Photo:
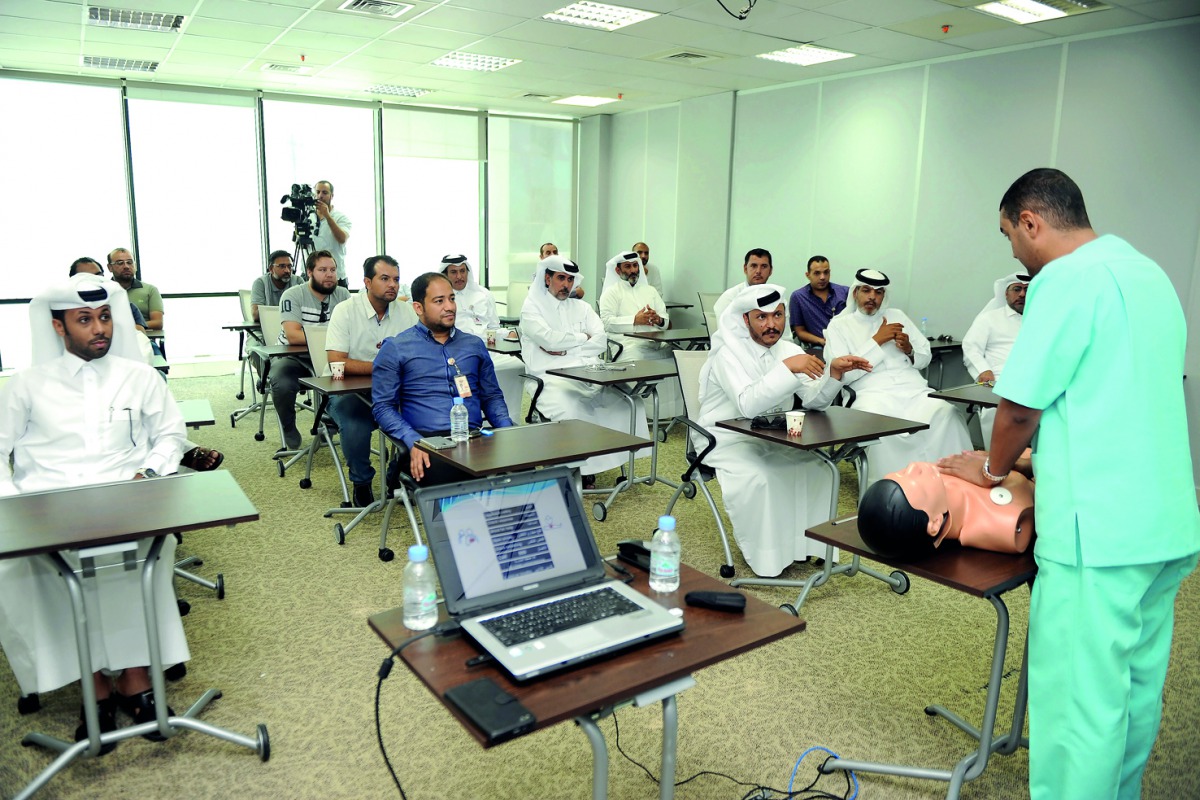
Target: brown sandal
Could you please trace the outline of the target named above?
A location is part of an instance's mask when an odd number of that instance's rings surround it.
[[[214,449],[209,449],[198,446],[185,453],[181,461],[181,465],[196,471],[209,471],[217,469],[222,463],[225,455]]]

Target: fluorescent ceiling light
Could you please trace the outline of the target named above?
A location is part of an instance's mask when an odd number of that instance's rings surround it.
[[[614,102],[617,102],[617,98],[585,96],[572,96],[553,101],[553,103],[558,104],[589,107],[594,107]]]
[[[182,26],[185,19],[184,15],[124,9],[89,6],[87,10],[87,24],[97,26],[169,32],[178,32]]]
[[[658,16],[656,13],[595,2],[577,2],[553,12],[543,15],[543,19],[568,24],[611,31]]]
[[[990,2],[975,6],[975,10],[1019,24],[1028,24],[1067,16],[1068,12],[1034,0],[999,0],[995,2]]]
[[[520,60],[454,51],[432,62],[436,66],[474,71],[493,72],[520,63]]]
[[[853,57],[855,54],[819,47],[809,44],[758,55],[759,58],[804,66],[808,66],[821,63]]]
[[[153,72],[158,68],[159,62],[153,61],[108,57],[100,57],[84,55],[81,58],[81,65],[88,67],[124,71]]]
[[[363,90],[369,93],[375,94],[390,95],[415,98],[423,96],[432,92],[432,90],[398,85],[378,84]]]

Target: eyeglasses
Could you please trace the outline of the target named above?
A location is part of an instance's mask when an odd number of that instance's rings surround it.
[[[110,266],[133,266],[135,263],[135,261],[131,259],[127,260],[121,260],[109,262]]]

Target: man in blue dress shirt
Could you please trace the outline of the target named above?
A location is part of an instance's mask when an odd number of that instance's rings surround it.
[[[471,477],[440,463],[431,468],[429,453],[413,445],[423,436],[449,435],[449,415],[455,396],[464,398],[470,428],[479,429],[485,416],[494,428],[512,425],[487,347],[481,338],[455,329],[456,305],[452,286],[446,277],[437,273],[424,273],[411,284],[411,296],[418,323],[384,342],[374,360],[372,394],[373,412],[380,429],[409,449],[408,463],[399,463],[415,480],[427,485]]]

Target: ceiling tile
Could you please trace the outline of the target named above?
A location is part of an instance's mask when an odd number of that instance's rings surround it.
[[[217,19],[253,24],[281,27],[287,27],[295,23],[306,13],[303,9],[264,2],[251,2],[247,0],[204,0],[199,5],[198,18]]]
[[[79,42],[65,39],[41,39],[20,34],[10,33],[6,30],[0,34],[0,48],[13,51],[28,50],[32,51],[41,50],[53,53],[72,53],[77,54],[81,51]],[[12,62],[1,62],[7,65]]]
[[[283,33],[276,43],[280,46],[297,48],[301,50],[306,48],[339,51],[347,54],[373,42],[372,38],[331,34],[326,32],[316,32],[293,28]]]
[[[1030,26],[1014,26],[954,38],[950,40],[954,45],[977,51],[1028,43],[1053,38],[1046,34],[1038,31]]]
[[[294,27],[302,30],[325,33],[370,38],[375,38],[402,24],[402,19],[383,18],[348,12],[315,11],[307,14],[295,21]]]
[[[916,38],[905,34],[881,28],[871,28],[844,35],[826,38],[818,42],[822,46],[857,54],[874,54],[890,48],[897,48],[902,47]]]
[[[480,35],[471,33],[464,33],[414,24],[407,24],[387,33],[382,37],[382,41],[393,41],[438,48],[446,52],[464,48],[480,39]]]
[[[1140,13],[1157,20],[1166,20],[1186,17],[1200,14],[1200,0],[1158,0],[1137,6],[1134,10]]]
[[[1008,30],[1023,27],[998,18],[969,9],[954,9],[947,7],[946,12],[938,15],[887,26],[894,31],[939,41],[990,31]],[[949,25],[950,29],[946,34],[941,31],[943,25]]]
[[[801,12],[770,21],[751,25],[750,31],[796,42],[811,42],[830,36],[846,34],[869,27],[862,23],[812,12]]]
[[[917,19],[937,14],[944,10],[945,6],[936,0],[842,0],[821,7],[821,13],[879,27],[885,27],[912,19]]]
[[[197,18],[188,27],[188,32],[183,35],[185,39],[191,35],[231,39],[266,44],[272,42],[282,34],[284,29],[267,26],[221,20],[213,20],[202,18]]]
[[[1128,9],[1114,8],[1107,10],[1093,12],[1037,23],[1032,26],[1043,32],[1049,33],[1055,36],[1066,36],[1141,24],[1153,21],[1149,18]]]
[[[60,22],[77,25],[82,21],[82,7],[76,3],[68,3],[46,2],[46,0],[5,0],[0,8],[3,14],[0,19],[10,16],[20,18],[41,20],[51,22]]]
[[[687,44],[706,51],[737,56],[753,56],[795,46],[788,40],[739,31],[719,32],[714,36],[693,40]]]
[[[523,22],[525,18],[504,14],[494,13],[490,11],[471,10],[442,6],[421,17],[420,22],[425,26],[486,35],[491,35],[507,29]],[[493,8],[504,4],[492,4]]]

